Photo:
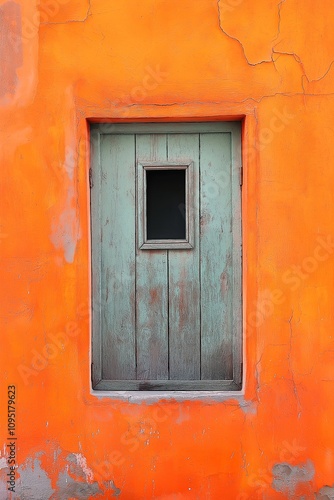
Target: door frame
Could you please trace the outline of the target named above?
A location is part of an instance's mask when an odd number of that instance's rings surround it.
[[[241,122],[204,121],[192,122],[164,122],[151,120],[153,122],[134,121],[130,123],[90,123],[91,143],[90,182],[92,187],[96,177],[94,166],[100,166],[100,144],[101,136],[114,133],[121,134],[141,134],[157,133],[157,129],[162,133],[203,133],[210,126],[210,132],[225,132],[231,134],[232,175],[235,183],[235,176],[238,176],[238,182],[242,187],[241,136]],[[192,391],[189,383],[189,391],[163,390],[164,396],[173,397],[194,392],[197,397],[218,396],[221,395],[230,396],[232,391],[240,391],[242,387],[243,356],[242,327],[242,250],[234,253],[233,258],[237,260],[238,252],[240,256],[239,262],[232,261],[238,272],[234,272],[234,293],[238,292],[238,300],[233,296],[234,303],[239,305],[239,309],[234,317],[233,348],[233,361],[235,365],[233,381],[219,381],[219,389],[211,391],[200,390]],[[95,255],[92,261],[91,272],[94,267],[94,280],[92,272],[91,278],[92,288],[92,318],[91,329],[92,335],[91,342],[92,355],[91,378],[94,395],[106,390],[108,395],[126,397],[132,394],[151,395],[153,391],[111,390],[108,381],[102,379],[101,341],[100,318],[101,310],[99,301],[100,279],[96,270],[100,269]],[[233,215],[233,245],[242,247],[242,235],[241,204],[242,198],[240,192],[240,213]],[[97,235],[91,231],[92,244]],[[96,190],[98,198],[98,204],[101,204],[100,193]]]

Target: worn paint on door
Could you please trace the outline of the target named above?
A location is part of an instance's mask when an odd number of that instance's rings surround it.
[[[240,130],[237,124],[161,124],[117,126],[114,134],[102,133],[98,144],[93,145],[99,152],[100,163],[93,159],[92,217],[94,262],[92,270],[92,279],[96,284],[95,292],[101,296],[101,311],[96,311],[100,319],[92,325],[101,336],[102,372],[93,384],[106,389],[99,381],[109,380],[109,389],[216,389],[237,388],[241,381],[241,367],[240,346],[241,275],[240,164]],[[172,240],[160,241],[156,249],[142,247],[138,231],[146,202],[143,164],[152,168],[161,168],[190,165],[192,182],[185,203],[178,207],[186,218],[191,213],[194,234],[191,248],[174,246]],[[238,156],[233,157],[232,145],[235,140]]]

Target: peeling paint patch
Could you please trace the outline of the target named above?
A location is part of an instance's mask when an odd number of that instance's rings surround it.
[[[13,1],[9,1],[0,6],[0,97],[4,97],[6,95],[14,95],[15,93],[18,81],[17,74],[17,69],[22,66],[23,61],[22,50],[22,25],[21,6]]]
[[[86,481],[91,482],[93,481],[93,476],[94,478],[93,471],[88,467],[86,458],[81,454],[75,454],[76,459],[78,466],[80,466],[85,476]]]
[[[7,489],[7,485],[5,479],[0,478],[0,498],[4,498],[4,500],[7,496],[8,491]]]
[[[51,485],[51,481],[44,470],[41,468],[41,464],[39,458],[33,459],[29,458],[23,465],[18,468],[19,477],[18,484],[19,498],[22,500],[44,500],[50,498],[54,491]]]
[[[250,401],[240,401],[239,405],[241,410],[246,414],[253,414],[253,415],[257,414],[257,406],[254,402]]]
[[[74,205],[74,188],[69,188],[65,207],[60,215],[58,221],[52,224],[52,232],[50,238],[56,249],[63,249],[66,262],[73,263],[77,242],[80,236],[80,228],[76,209]]]
[[[306,483],[312,480],[314,476],[315,471],[313,463],[309,460],[306,463],[294,466],[287,463],[276,464],[272,470],[274,478],[272,485],[275,490],[279,492],[286,493],[293,496],[295,492],[298,485],[302,483]]]
[[[5,457],[1,458],[0,459],[0,469],[3,469],[7,467],[7,461]]]
[[[319,490],[319,491],[316,495],[316,499],[319,500],[334,500],[334,484],[332,487],[328,486],[325,486]]]
[[[188,408],[186,412],[183,407],[181,404],[178,410],[179,414],[175,422],[180,425],[182,423],[190,420],[189,410]]]
[[[113,490],[113,497],[119,497],[119,496],[121,493],[121,489],[116,486],[112,480],[104,482],[104,484],[106,487],[106,489]]]
[[[58,478],[57,485],[57,493],[51,497],[51,500],[67,500],[70,498],[75,498],[79,500],[88,500],[93,497],[97,495],[102,493],[99,487],[97,482],[90,484],[85,483],[81,481],[76,480],[69,475],[66,471],[60,473]]]
[[[52,488],[51,480],[41,465],[41,457],[46,454],[43,452],[36,452],[33,457],[29,457],[17,470],[18,476],[15,494],[13,498],[21,500],[66,500],[74,498],[78,500],[88,500],[102,493],[97,482],[93,482],[93,474],[87,463],[86,458],[81,454],[69,453],[63,457],[66,462],[57,473],[57,480],[55,488]],[[7,479],[8,467],[4,467],[0,469],[0,499],[7,498]],[[108,484],[108,488],[114,491],[114,496],[118,496],[120,491],[111,480]],[[61,449],[56,449],[53,454],[55,463],[57,462],[62,454]],[[1,458],[1,465],[5,459],[7,458]],[[59,460],[63,465],[63,459]]]

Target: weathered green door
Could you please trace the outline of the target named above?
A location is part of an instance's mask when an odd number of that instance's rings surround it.
[[[98,389],[131,390],[145,389],[198,390],[222,390],[239,388],[241,380],[241,264],[240,175],[240,129],[237,123],[176,124],[96,125],[93,131],[92,195],[93,303],[93,386]]]

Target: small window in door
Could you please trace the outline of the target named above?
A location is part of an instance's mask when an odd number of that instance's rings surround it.
[[[190,161],[184,164],[176,163],[137,163],[137,196],[138,204],[137,208],[138,226],[138,245],[141,250],[150,249],[188,249],[193,248],[193,163]]]

